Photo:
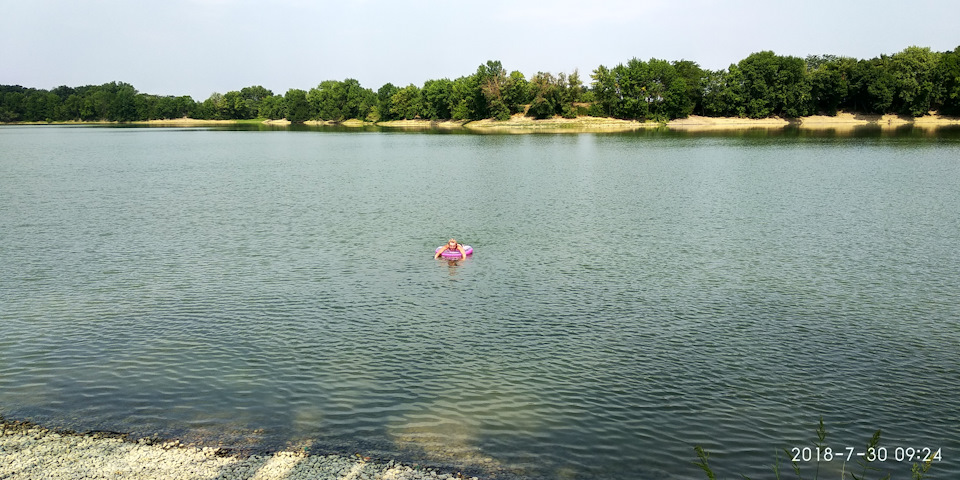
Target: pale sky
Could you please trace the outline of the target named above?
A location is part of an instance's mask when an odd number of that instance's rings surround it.
[[[77,86],[119,81],[130,83],[141,92],[160,95],[190,95],[196,100],[258,84],[282,95],[290,88],[311,89],[324,80],[353,78],[375,91],[387,81],[401,87],[434,79],[467,76],[488,60],[500,60],[507,71],[518,70],[529,78],[539,71],[569,73],[578,68],[584,83],[599,65],[611,67],[634,58],[696,61],[702,68],[723,69],[753,53],[769,49],[781,55],[833,54],[865,59],[895,53],[913,45],[944,51],[960,46],[959,5],[955,0],[815,0],[793,1],[763,0],[551,0],[411,1],[363,0],[317,1],[301,0],[0,0],[0,84],[50,89],[60,85]]]

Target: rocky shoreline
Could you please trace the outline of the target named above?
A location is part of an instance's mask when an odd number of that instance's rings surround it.
[[[37,480],[81,478],[85,479],[232,480],[438,480],[479,480],[474,477],[405,465],[392,461],[383,462],[360,456],[318,455],[295,451],[283,451],[268,455],[240,456],[220,448],[187,446],[175,440],[141,439],[132,442],[126,435],[111,433],[79,433],[53,430],[28,422],[7,421],[0,416],[0,479]]]

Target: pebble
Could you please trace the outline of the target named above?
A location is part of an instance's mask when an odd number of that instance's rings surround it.
[[[111,479],[204,480],[215,478],[226,480],[338,480],[345,478],[364,480],[456,480],[455,475],[431,470],[417,470],[391,460],[387,462],[369,461],[362,458],[331,455],[307,455],[300,452],[281,452],[268,456],[252,456],[245,458],[217,455],[219,449],[184,446],[179,441],[157,442],[144,441],[130,442],[121,438],[59,433],[40,427],[19,425],[13,429],[5,425],[0,438],[0,479],[37,480],[82,478],[87,479]]]

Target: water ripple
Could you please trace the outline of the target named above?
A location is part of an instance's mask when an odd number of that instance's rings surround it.
[[[957,365],[960,271],[956,147],[912,148],[908,160],[887,144],[751,144],[740,139],[655,140],[643,137],[529,137],[301,135],[291,131],[249,136],[240,132],[112,131],[48,131],[37,144],[3,131],[5,150],[0,159],[0,414],[66,427],[167,435],[246,448],[280,448],[308,439],[319,449],[366,452],[504,477],[571,478],[695,478],[692,445],[707,447],[719,476],[767,475],[777,450],[811,443],[821,414],[835,443],[861,445],[880,427],[888,445],[933,444],[955,451],[960,372]],[[461,262],[432,261],[434,243],[455,234],[474,245],[478,253]],[[434,173],[454,158],[474,172],[469,179],[445,179]],[[462,210],[438,215],[438,199],[456,198]],[[67,158],[52,152],[47,145],[70,145]],[[958,471],[946,463],[935,467],[948,476]]]

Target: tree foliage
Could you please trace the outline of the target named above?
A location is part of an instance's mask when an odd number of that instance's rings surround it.
[[[903,115],[920,116],[927,114],[934,104],[938,88],[934,83],[935,75],[941,55],[928,48],[922,48],[913,46],[891,56],[888,61],[888,68],[893,79],[894,89],[894,99],[891,105],[894,111]]]
[[[286,119],[293,123],[302,123],[311,118],[312,114],[311,106],[308,100],[306,91],[298,89],[289,89],[284,96],[284,102],[286,106]]]
[[[499,60],[490,60],[478,66],[474,73],[453,79],[436,79],[400,88],[388,82],[375,92],[353,79],[324,81],[308,91],[292,89],[280,96],[259,85],[212,94],[200,103],[187,96],[158,96],[138,92],[132,85],[120,82],[74,87],[62,86],[47,90],[0,84],[0,122],[89,121],[129,121],[182,118],[219,119],[285,118],[296,123],[314,119],[340,122],[352,118],[374,121],[421,118],[436,120],[508,119],[511,115],[523,112],[537,118],[584,115],[605,116],[627,119],[664,121],[694,114],[759,118],[771,116],[796,117],[818,113],[833,115],[842,110],[868,114],[894,113],[918,117],[932,111],[960,116],[960,47],[944,53],[913,45],[898,53],[860,60],[832,55],[812,55],[802,59],[766,51],[756,52],[722,70],[703,70],[693,61],[641,60],[634,58],[611,68],[601,65],[592,71],[590,87],[584,85],[575,69],[571,74],[539,72],[528,80],[520,71],[507,71]]]
[[[451,107],[451,100],[453,92],[453,82],[445,78],[443,79],[426,81],[421,91],[422,99],[422,116],[431,120],[448,119],[452,118]]]
[[[856,66],[856,60],[849,58],[830,55],[822,55],[820,56],[808,56],[806,62],[811,91],[811,99],[814,112],[825,113],[829,115],[835,115],[849,96],[851,89],[851,83],[852,73]]]
[[[390,82],[382,86],[377,92],[377,106],[375,116],[380,120],[391,120],[399,118],[394,114],[392,112],[392,102],[393,96],[400,90]]]
[[[624,64],[620,64],[612,69],[601,66],[593,72],[593,89],[596,100],[600,105],[599,111],[616,118],[640,120],[650,119],[664,121],[669,119],[686,117],[692,113],[697,103],[698,94],[691,95],[691,91],[696,88],[702,75],[698,65],[692,62],[669,62],[665,60],[653,59],[647,62],[634,58]]]
[[[955,50],[943,53],[939,64],[936,71],[936,84],[938,85],[937,98],[941,101],[940,108],[941,113],[949,115],[960,115],[960,45]]]
[[[310,90],[307,95],[311,110],[311,118],[330,121],[340,121],[348,119],[360,119],[365,118],[373,107],[379,105],[379,97],[372,90],[363,88],[357,80],[349,78],[343,81],[328,80],[320,83],[317,87]]]
[[[411,84],[397,91],[392,97],[391,102],[391,112],[395,117],[409,120],[419,118],[424,110],[421,89],[415,85]]]

